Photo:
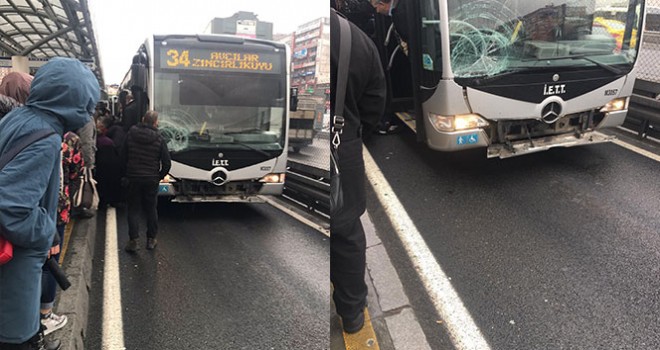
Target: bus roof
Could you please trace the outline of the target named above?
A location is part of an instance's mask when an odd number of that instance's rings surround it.
[[[169,39],[193,39],[202,42],[232,43],[237,44],[251,44],[266,45],[285,50],[286,44],[274,41],[261,39],[249,38],[238,36],[222,34],[154,34],[153,36],[155,41],[161,41]]]

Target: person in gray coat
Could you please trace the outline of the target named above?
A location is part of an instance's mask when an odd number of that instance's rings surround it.
[[[29,96],[25,106],[14,109],[0,121],[0,154],[7,152],[24,136],[42,130],[53,130],[55,133],[27,147],[0,171],[0,234],[15,246],[13,259],[0,267],[0,349],[47,349],[40,325],[40,302],[42,269],[55,236],[58,193],[60,185],[60,154],[62,135],[66,132],[80,128],[89,121],[100,95],[100,87],[93,73],[77,59],[55,58],[39,69],[32,82]]]

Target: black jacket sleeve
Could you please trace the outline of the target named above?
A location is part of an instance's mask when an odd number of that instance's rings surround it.
[[[369,61],[372,64],[368,68],[370,73],[366,76],[368,79],[363,93],[358,104],[359,113],[364,130],[363,135],[368,135],[375,128],[384,112],[386,103],[386,83],[378,52],[373,42],[368,41],[367,50]]]
[[[162,179],[168,174],[170,169],[171,169],[171,160],[168,148],[166,142],[163,140],[161,140],[161,168],[159,174],[159,178]]]

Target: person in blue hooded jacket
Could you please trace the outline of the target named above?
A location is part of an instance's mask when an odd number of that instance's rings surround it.
[[[56,131],[55,133],[27,147],[0,171],[0,216],[1,234],[14,245],[14,258],[0,267],[0,349],[45,349],[45,343],[40,325],[40,304],[42,267],[46,259],[56,233],[57,202],[60,183],[60,151],[63,134],[81,127],[89,121],[100,95],[99,84],[92,72],[78,60],[65,58],[55,58],[39,69],[32,82],[30,94],[25,106],[14,109],[0,121],[0,154],[7,152],[21,137],[43,129]]]

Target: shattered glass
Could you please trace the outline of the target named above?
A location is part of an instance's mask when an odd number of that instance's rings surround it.
[[[458,7],[449,24],[451,44],[451,59],[453,71],[456,76],[464,77],[490,75],[497,74],[509,68],[510,44],[514,39],[515,23],[511,19],[519,17],[504,3],[508,1],[487,0],[469,2]]]
[[[638,29],[641,19],[641,4],[636,0],[614,2],[609,0],[571,0],[560,2],[549,0],[448,0],[451,67],[456,78],[492,77],[509,71],[544,66],[559,66],[632,64],[637,54]]]

